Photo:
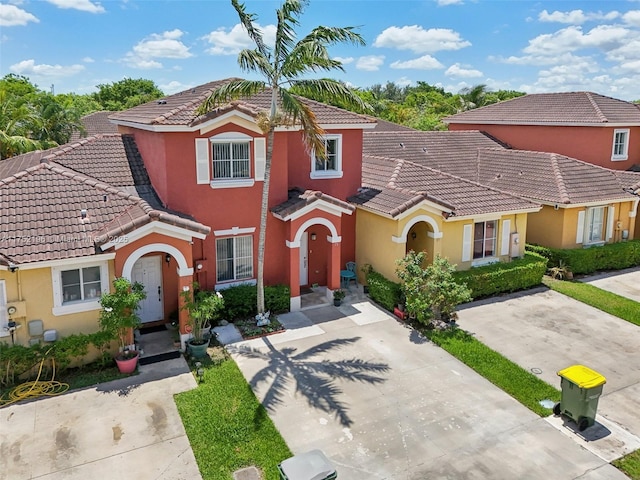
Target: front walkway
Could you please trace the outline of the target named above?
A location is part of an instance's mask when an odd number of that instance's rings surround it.
[[[279,316],[289,330],[284,333],[227,346],[254,390],[295,454],[320,447],[336,466],[339,477],[351,480],[444,478],[539,479],[623,480],[626,476],[600,458],[589,452],[447,353],[369,302],[355,299],[339,308],[329,306]]]

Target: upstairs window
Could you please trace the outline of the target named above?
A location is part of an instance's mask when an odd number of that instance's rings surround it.
[[[614,132],[612,152],[612,161],[621,161],[629,159],[628,158],[629,129],[615,129]]]
[[[324,156],[312,154],[311,163],[311,178],[342,178],[342,139],[341,135],[326,135],[324,138],[325,152]]]
[[[249,142],[222,142],[214,141],[212,145],[213,180],[246,179],[250,178],[250,151]]]

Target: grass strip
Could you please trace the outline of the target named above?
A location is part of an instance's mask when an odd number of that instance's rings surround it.
[[[291,452],[265,410],[256,397],[234,361],[228,360],[216,365],[203,360],[205,370],[204,381],[196,389],[175,395],[175,400],[201,473],[204,480],[230,480],[233,472],[241,468],[253,465],[262,470],[265,480],[279,480],[277,464],[291,456]]]
[[[611,463],[622,471],[633,480],[640,480],[640,450],[637,450]]]
[[[640,303],[599,288],[592,285],[580,282],[556,280],[545,276],[542,282],[551,289],[610,314],[634,324],[640,326]]]
[[[542,417],[550,415],[551,410],[542,406],[539,402],[546,399],[556,402],[560,400],[560,392],[552,386],[485,345],[463,330],[457,328],[452,330],[427,330],[423,332],[429,339],[461,361],[534,412]]]

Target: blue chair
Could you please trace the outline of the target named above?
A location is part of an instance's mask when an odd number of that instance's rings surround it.
[[[340,274],[341,278],[341,286],[350,290],[350,284],[352,279],[357,287],[356,262],[346,262],[346,270],[341,270]]]

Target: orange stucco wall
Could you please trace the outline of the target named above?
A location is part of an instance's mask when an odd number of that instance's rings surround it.
[[[449,124],[449,130],[481,130],[508,144],[515,149],[560,153],[564,155],[608,168],[620,170],[626,170],[631,166],[640,162],[640,127],[629,127],[628,159],[623,161],[611,161],[614,132],[617,127],[544,126],[516,125],[464,124]]]
[[[209,184],[196,184],[195,138],[207,138],[221,133],[233,131],[256,137],[256,132],[235,123],[229,123],[202,134],[198,131],[190,133],[155,133],[129,129],[134,135],[152,182],[162,200],[169,208],[191,215],[198,221],[211,227],[213,231],[227,230],[233,228],[255,228],[253,235],[254,261],[254,277],[257,270],[257,255],[261,198],[263,182],[257,180],[252,187],[213,189]],[[274,138],[269,205],[272,207],[287,200],[289,187],[319,190],[343,200],[357,192],[361,179],[362,130],[333,130],[329,133],[342,134],[342,159],[343,177],[338,179],[310,179],[311,160],[303,145],[301,132],[276,132]],[[288,238],[289,226],[269,213],[267,221],[267,233],[265,259],[265,284],[290,283],[290,252],[286,245]],[[194,259],[202,260],[203,269],[196,276],[203,286],[210,289],[216,285],[216,238],[223,238],[212,233],[202,243],[201,247],[194,246]],[[341,264],[355,259],[355,219],[348,215],[340,219],[342,240],[339,246]],[[252,148],[252,177],[254,165]]]

